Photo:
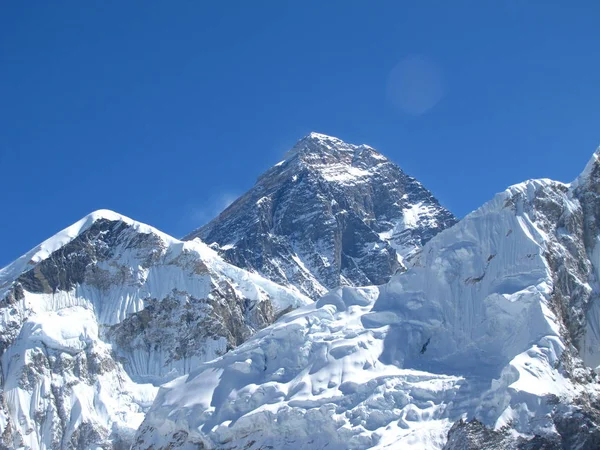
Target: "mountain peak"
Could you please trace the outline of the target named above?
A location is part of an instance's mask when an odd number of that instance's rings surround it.
[[[378,156],[378,159],[386,159],[367,144],[361,144],[357,145],[348,143],[339,138],[315,132],[311,132],[296,143],[285,155],[283,160],[278,165],[300,156],[305,156],[311,159],[316,155],[323,156],[331,156],[336,160],[343,160],[352,161],[353,158],[360,155],[364,150],[368,150],[373,154]]]
[[[97,209],[86,216],[81,220],[88,220],[95,221],[99,220],[104,219],[112,221],[131,221],[133,220],[116,212],[108,209]]]
[[[162,389],[135,439],[134,449],[202,444],[208,447],[253,448],[347,448],[349,442],[362,449],[379,447],[455,449],[474,448],[596,448],[600,436],[597,374],[600,370],[600,304],[597,300],[598,259],[596,250],[600,232],[600,152],[595,153],[576,188],[547,179],[531,180],[513,186],[426,243],[407,272],[392,276],[388,283],[373,288],[335,288],[308,307],[289,314],[245,344]],[[278,276],[286,270],[284,250],[291,249],[289,277],[281,283],[298,283],[296,277],[306,266],[325,285],[329,268],[339,261],[336,284],[361,284],[361,273],[370,281],[391,273],[384,271],[386,245],[380,238],[390,236],[401,246],[424,205],[434,214],[423,214],[415,234],[422,239],[430,223],[444,218],[441,208],[390,164],[382,164],[366,184],[326,183],[310,171],[290,184],[286,179],[269,191],[269,177],[257,192],[247,196],[248,208],[237,210],[239,227],[257,224],[252,238],[229,247],[227,256],[258,271]],[[234,221],[230,218],[207,229],[208,242],[235,235]],[[427,238],[446,226],[448,221],[427,233]],[[582,419],[591,426],[581,428]]]
[[[11,276],[11,274],[18,274],[22,272],[27,265],[35,264],[45,259],[52,253],[70,242],[91,226],[96,222],[103,219],[111,221],[126,221],[133,222],[132,220],[113,211],[105,209],[99,209],[85,216],[81,219],[47,239],[4,268],[0,268],[0,279]]]
[[[436,233],[454,224],[457,220],[419,182],[405,174],[399,167],[367,145],[355,145],[314,131],[298,141],[282,161],[260,176],[255,186],[209,223],[186,236],[184,241],[198,237],[208,244],[217,244],[216,248],[228,262],[258,273],[280,284],[296,287],[300,292],[314,298],[339,285],[364,285],[384,283]]]
[[[328,141],[330,140],[343,142],[338,138],[333,136],[327,135],[313,131],[303,138],[303,140],[306,139],[316,140],[323,141]]]
[[[342,147],[342,148],[349,147],[369,147],[365,145],[359,145],[351,144],[337,137],[324,134],[316,132],[311,132],[302,138],[297,142],[296,146],[306,144],[315,146],[322,149],[330,149]]]
[[[598,176],[598,170],[600,167],[600,145],[593,154],[585,167],[583,171],[571,185],[575,188],[587,184],[594,175]]]
[[[38,264],[49,257],[55,252],[73,241],[99,221],[118,222],[124,223],[128,226],[132,227],[138,232],[145,234],[153,234],[158,235],[164,242],[172,242],[173,238],[148,225],[136,221],[130,218],[108,209],[100,209],[92,212],[76,222],[47,239],[5,267],[0,269],[0,283],[3,284],[9,282],[28,268]]]

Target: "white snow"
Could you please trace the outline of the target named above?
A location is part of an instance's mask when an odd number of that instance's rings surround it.
[[[310,304],[311,300],[299,293],[224,262],[216,252],[199,240],[182,242],[151,227],[110,211],[102,210],[91,214],[47,240],[10,265],[0,271],[0,289],[4,296],[23,272],[34,268],[62,247],[90,228],[93,223],[101,219],[128,224],[121,232],[124,239],[134,239],[140,235],[150,234],[158,238],[151,248],[125,245],[115,249],[116,254],[108,260],[95,262],[96,272],[69,290],[57,290],[51,293],[27,293],[10,308],[3,308],[0,317],[0,333],[6,334],[21,317],[25,320],[15,341],[4,352],[1,363],[4,393],[11,423],[23,437],[25,445],[32,449],[50,449],[56,446],[52,441],[59,418],[53,398],[57,389],[71,394],[60,394],[58,401],[64,406],[67,416],[63,441],[67,442],[79,424],[90,423],[107,433],[118,431],[121,437],[132,437],[158,390],[146,382],[160,383],[173,379],[226,351],[228,341],[222,336],[205,340],[203,354],[172,360],[161,349],[127,350],[111,345],[106,336],[109,327],[144,309],[148,299],[176,298],[183,303],[189,298],[206,299],[215,284],[225,282],[243,298],[252,303],[272,301],[276,315],[285,309]],[[95,356],[107,366],[98,373],[85,373],[75,372],[79,364]],[[42,362],[58,359],[70,362],[53,370]],[[5,427],[8,419],[0,410],[0,426]],[[154,262],[148,265],[147,259],[151,254]],[[39,415],[44,414],[47,419],[40,422]]]
[[[134,384],[119,365],[110,370],[96,374],[95,381],[85,380],[73,370],[65,369],[63,377],[38,363],[40,354],[47,355],[54,364],[59,364],[58,359],[74,366],[96,354],[102,359],[111,359],[110,347],[99,339],[97,321],[92,310],[77,306],[63,308],[58,311],[35,314],[25,323],[16,341],[2,356],[2,364],[4,384],[4,393],[13,424],[18,424],[17,429],[23,436],[25,445],[33,449],[54,449],[53,434],[48,427],[53,426],[51,421],[39,421],[36,415],[40,413],[50,414],[59,401],[69,417],[64,437],[66,443],[79,424],[85,422],[95,423],[107,430],[118,428],[129,434],[138,427],[144,417],[144,413],[156,394],[157,388],[148,384]],[[55,389],[62,389],[68,385],[71,395],[61,395],[57,400]],[[38,376],[23,384],[23,374],[34,375],[38,371]],[[31,365],[32,369],[24,371],[26,365]]]
[[[97,221],[103,219],[111,221],[118,221],[123,222],[131,226],[137,231],[141,233],[152,233],[158,235],[166,243],[175,243],[176,239],[148,225],[137,222],[125,216],[109,210],[101,209],[91,213],[72,225],[64,229],[40,244],[16,260],[0,270],[0,296],[6,295],[3,288],[7,287],[12,281],[22,273],[47,258],[54,252],[66,245],[90,227]]]
[[[370,171],[343,164],[335,165],[330,164],[321,168],[320,172],[324,179],[330,182],[336,182],[344,184],[356,183],[362,178],[366,178],[372,175]]]
[[[586,165],[582,173],[571,183],[570,187],[574,190],[580,186],[585,185],[591,174],[593,170],[598,164],[600,161],[600,145],[594,153]]]
[[[407,244],[405,239],[401,238],[402,233],[420,227],[436,227],[439,211],[430,204],[424,204],[422,201],[414,204],[410,204],[406,207],[403,210],[401,219],[395,222],[391,228],[378,234],[381,240],[388,242],[397,252],[399,257],[399,261],[402,265],[405,260],[416,254],[421,247],[419,243]]]
[[[571,201],[565,185],[547,180],[534,180],[511,187],[453,227],[434,237],[422,250],[412,268],[382,286],[369,288],[341,288],[330,292],[315,303],[291,312],[238,348],[220,358],[202,365],[188,376],[162,387],[138,434],[138,448],[166,445],[177,431],[188,433],[188,443],[212,448],[265,448],[360,449],[371,448],[442,449],[451,424],[461,418],[477,418],[490,427],[500,428],[509,424],[516,432],[529,436],[552,428],[545,396],[552,393],[567,401],[584,387],[573,384],[556,370],[565,347],[557,320],[548,304],[553,291],[552,274],[544,256],[549,237],[528,211],[537,191],[549,188],[562,193],[566,207]]]
[[[47,347],[67,352],[77,353],[81,351],[93,341],[98,339],[98,325],[92,311],[78,306],[70,308],[61,309],[56,312],[52,311],[32,316],[25,325],[25,329],[30,328],[30,334],[29,339],[33,341],[38,341]]]

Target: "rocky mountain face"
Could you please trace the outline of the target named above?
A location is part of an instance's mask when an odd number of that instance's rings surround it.
[[[369,146],[348,144],[334,137],[311,133],[296,144],[285,156],[283,160],[261,176],[254,187],[208,224],[188,235],[185,239],[199,238],[216,249],[224,259],[234,265],[258,273],[279,284],[292,287],[314,299],[338,286],[361,286],[385,283],[416,254],[422,245],[442,230],[456,223],[455,217],[438,202],[418,181],[407,175],[396,165]]]
[[[357,449],[380,448],[425,449],[597,449],[600,445],[600,301],[598,297],[600,273],[600,149],[575,183],[566,184],[545,179],[533,180],[512,186],[450,228],[434,236],[414,257],[410,268],[379,287],[339,287],[313,303],[289,313],[230,352],[163,386],[136,435],[134,449]],[[241,206],[241,202],[218,220],[219,224]],[[200,231],[210,237],[214,223]]]
[[[53,449],[130,448],[133,434],[153,400],[159,384],[169,381],[239,345],[258,330],[273,322],[280,314],[310,302],[307,297],[224,262],[216,253],[201,242],[182,242],[155,229],[109,211],[97,211],[56,235],[0,271],[0,359],[1,367],[0,414],[0,448]]]
[[[436,233],[456,221],[421,185],[370,147],[348,145],[337,139],[312,133],[297,144],[281,162],[261,177],[256,186],[213,222],[182,241],[108,210],[95,212],[45,242],[0,271],[0,448],[55,449],[129,448],[134,434],[156,394],[158,387],[235,348],[283,314],[305,304],[335,286],[384,283]],[[197,235],[215,245],[208,247]]]
[[[0,448],[47,449],[315,449],[598,449],[600,445],[600,149],[575,182],[568,184],[547,180],[532,180],[510,187],[458,223],[421,185],[372,148],[347,144],[335,138],[313,133],[302,140],[247,193],[211,222],[182,241],[108,210],[95,212],[43,243],[0,271]]]

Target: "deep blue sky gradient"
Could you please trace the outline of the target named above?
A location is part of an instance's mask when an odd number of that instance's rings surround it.
[[[125,1],[80,2],[6,1],[0,7],[0,168],[1,172],[0,267],[96,208],[112,209],[180,237],[216,215],[226,203],[252,186],[258,175],[276,162],[296,140],[313,130],[352,142],[371,144],[425,184],[455,214],[463,216],[511,184],[536,176],[571,181],[582,169],[600,141],[600,26],[600,3],[593,1],[398,1],[212,2],[179,0],[174,2]],[[444,94],[433,107],[419,115],[405,113],[386,95],[386,87],[397,64],[415,57],[432,62]]]

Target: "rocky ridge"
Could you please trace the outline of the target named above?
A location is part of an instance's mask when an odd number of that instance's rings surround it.
[[[312,132],[302,139],[285,155],[284,159],[259,177],[257,184],[208,224],[188,235],[185,239],[199,238],[214,247],[229,263],[258,273],[280,284],[292,287],[314,299],[339,285],[360,286],[386,283],[396,271],[404,268],[425,242],[442,230],[456,223],[456,218],[438,202],[428,190],[373,148],[366,145],[353,145],[336,138]]]
[[[174,378],[242,343],[257,330],[271,323],[285,311],[310,302],[308,298],[226,263],[212,250],[200,242],[182,242],[155,229],[109,211],[97,211],[56,235],[0,271],[0,348],[2,375],[0,422],[2,444],[9,448],[53,449],[128,448],[133,434],[156,393],[156,386]]]
[[[205,448],[250,449],[283,448],[346,449],[393,448],[461,450],[467,448],[538,449],[567,448],[596,449],[599,441],[600,412],[598,299],[600,192],[600,149],[575,183],[567,184],[545,179],[528,181],[509,188],[453,226],[432,238],[415,257],[408,271],[394,275],[388,284],[365,288],[343,287],[332,291],[315,302],[288,314],[229,353],[162,387],[137,434],[135,448]]]

